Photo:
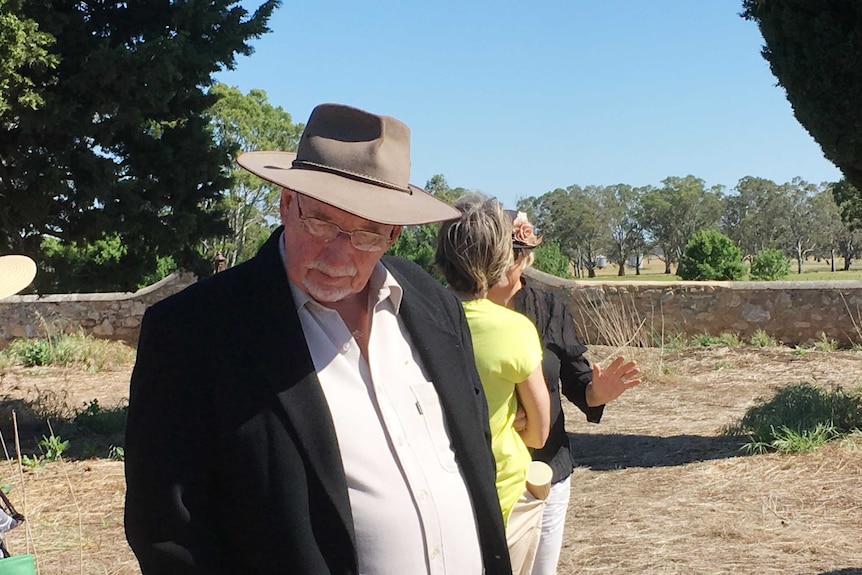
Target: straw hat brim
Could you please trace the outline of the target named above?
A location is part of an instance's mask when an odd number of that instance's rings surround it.
[[[293,167],[293,161],[296,157],[296,153],[260,151],[241,154],[237,159],[240,166],[269,182],[298,192],[370,221],[393,225],[415,225],[454,219],[460,217],[460,211],[418,187],[409,184],[409,192],[331,172]]]
[[[0,299],[13,295],[27,287],[33,280],[36,274],[36,264],[31,258],[21,255],[9,255],[5,256],[0,256]]]

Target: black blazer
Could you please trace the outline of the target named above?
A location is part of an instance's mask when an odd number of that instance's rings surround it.
[[[126,489],[125,532],[145,574],[239,573],[260,574],[357,574],[355,538],[346,482],[333,423],[306,344],[279,253],[279,227],[254,259],[200,282],[148,309],[142,324],[137,361],[132,375],[125,447]],[[400,312],[438,392],[457,456],[474,506],[486,574],[511,574],[501,513],[494,483],[495,467],[490,447],[487,408],[473,357],[470,337],[460,302],[423,271],[408,261],[386,257],[383,262],[405,290]]]

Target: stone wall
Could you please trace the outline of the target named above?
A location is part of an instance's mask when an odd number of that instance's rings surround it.
[[[40,337],[61,332],[72,333],[80,330],[101,338],[120,340],[133,344],[137,342],[140,323],[145,310],[150,305],[180,290],[197,280],[193,274],[181,272],[170,275],[157,283],[132,293],[63,294],[39,296],[33,295],[13,296],[0,300],[0,348],[5,347],[11,339],[19,337]]]
[[[556,292],[567,301],[581,333],[589,343],[620,345],[628,341],[634,344],[654,345],[680,335],[735,333],[745,340],[760,329],[788,345],[805,345],[824,336],[846,345],[862,342],[862,281],[796,282],[664,282],[617,281],[609,282],[563,280],[531,269],[526,272],[536,284]],[[43,337],[49,333],[84,331],[95,336],[136,344],[142,315],[148,306],[182,289],[196,280],[192,274],[174,274],[151,286],[132,293],[74,294],[38,296],[14,296],[0,300],[0,349],[15,337]]]
[[[862,281],[701,282],[579,281],[563,280],[532,269],[527,272],[536,284],[556,292],[565,298],[581,332],[590,343],[619,345],[626,339],[653,344],[669,340],[675,335],[682,335],[734,333],[746,340],[759,329],[788,345],[806,345],[823,337],[848,345],[862,343]]]

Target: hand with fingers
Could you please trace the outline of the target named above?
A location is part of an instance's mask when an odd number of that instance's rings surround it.
[[[641,383],[641,379],[637,377],[640,372],[635,361],[627,361],[623,356],[619,356],[604,370],[597,364],[593,365],[593,374],[591,383],[587,387],[585,395],[589,406],[597,406],[607,404],[621,395],[624,391]]]

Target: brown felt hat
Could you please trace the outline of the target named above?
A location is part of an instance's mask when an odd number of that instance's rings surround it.
[[[0,256],[0,299],[13,295],[27,287],[32,281],[36,274],[36,264],[31,258],[21,255],[8,255],[4,256]]]
[[[409,182],[410,170],[410,130],[404,123],[392,117],[376,115],[356,108],[338,104],[321,104],[313,110],[300,140],[297,153],[270,151],[246,152],[236,159],[243,168],[272,183],[298,192],[368,220],[384,224],[413,225],[453,219],[461,215],[458,210]]]

